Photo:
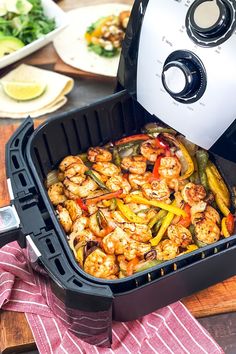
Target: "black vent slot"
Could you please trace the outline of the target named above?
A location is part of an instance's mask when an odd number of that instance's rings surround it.
[[[66,272],[65,271],[59,259],[57,258],[56,257],[55,261],[54,261],[57,268],[57,269],[61,275],[65,275]]]
[[[15,169],[19,169],[20,166],[16,155],[12,155],[12,162],[15,168]]]
[[[79,287],[83,287],[83,284],[79,281],[77,279],[73,279],[73,283],[77,286]]]
[[[54,254],[55,253],[55,249],[52,243],[50,238],[47,238],[46,241],[47,246],[51,254]]]

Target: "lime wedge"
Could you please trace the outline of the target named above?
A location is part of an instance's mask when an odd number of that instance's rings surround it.
[[[44,92],[46,88],[46,84],[45,83],[37,82],[28,82],[10,81],[6,81],[2,80],[1,83],[3,87],[4,92],[10,97],[16,100],[23,101],[31,100],[36,98],[42,95]]]

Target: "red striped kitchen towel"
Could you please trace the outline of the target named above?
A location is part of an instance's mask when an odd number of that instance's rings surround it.
[[[66,324],[54,315],[47,304],[47,298],[48,294],[47,283],[43,276],[29,269],[27,263],[24,252],[15,241],[3,247],[0,251],[0,308],[7,310],[24,312],[34,336],[36,344],[40,353],[45,354],[55,354],[98,353],[105,354],[109,353],[126,354],[140,353],[147,354],[155,353],[162,354],[203,354],[201,353],[209,354],[224,353],[223,351],[210,335],[188,311],[181,302],[177,302],[135,321],[122,323],[114,321],[112,330],[113,338],[112,348],[99,348],[86,343],[80,340],[71,332],[67,328]]]

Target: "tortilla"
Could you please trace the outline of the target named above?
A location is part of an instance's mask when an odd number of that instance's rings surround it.
[[[28,116],[35,117],[55,111],[67,102],[67,98],[65,96],[73,89],[74,81],[72,78],[47,70],[24,64],[22,64],[3,77],[0,81],[38,81],[46,83],[46,90],[42,95],[34,99],[27,101],[17,101],[9,97],[4,91],[0,84],[0,117],[13,118],[24,118]]]
[[[78,69],[96,74],[113,77],[116,77],[118,68],[120,55],[112,58],[107,58],[100,56],[88,49],[84,36],[87,29],[92,23],[96,22],[99,18],[111,15],[118,15],[122,11],[130,10],[131,6],[125,4],[113,3],[109,4],[104,4],[78,8],[67,13],[69,20],[69,24],[53,41],[55,48],[58,54],[64,62]]]

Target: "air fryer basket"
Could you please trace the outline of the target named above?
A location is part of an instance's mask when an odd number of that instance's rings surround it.
[[[157,119],[148,113],[124,90],[114,94],[94,104],[62,114],[44,123],[33,132],[33,122],[29,117],[9,141],[6,148],[7,176],[13,192],[12,201],[19,215],[21,223],[20,230],[16,236],[21,247],[25,247],[27,243],[30,254],[32,266],[43,269],[49,277],[52,291],[52,298],[51,305],[56,313],[56,301],[60,302],[59,307],[71,318],[71,313],[88,314],[104,321],[104,317],[120,321],[129,321],[140,317],[168,304],[225,279],[236,273],[236,235],[229,237],[218,242],[126,278],[115,280],[107,280],[95,278],[84,272],[78,265],[69,246],[64,232],[58,221],[53,207],[47,195],[44,182],[48,172],[57,167],[61,160],[68,155],[74,155],[85,151],[91,146],[101,145],[138,132],[146,123]],[[236,166],[228,161],[213,156],[226,181],[231,188],[236,184]],[[99,344],[82,334],[77,330],[79,337],[91,343]],[[104,332],[110,337],[110,321],[108,321]],[[230,176],[224,174],[229,170],[231,171]]]

